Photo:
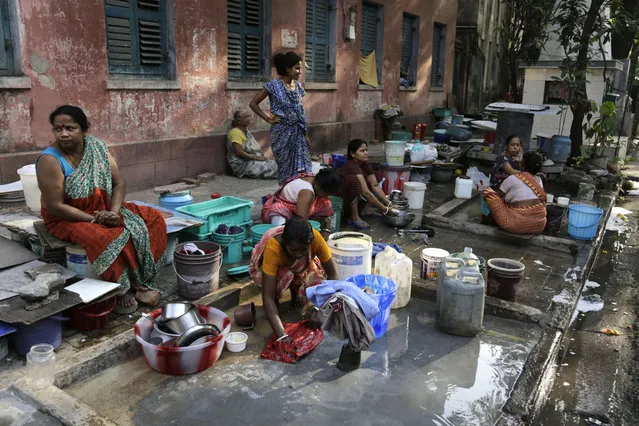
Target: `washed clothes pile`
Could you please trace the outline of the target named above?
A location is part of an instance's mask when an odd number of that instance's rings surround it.
[[[321,306],[320,310],[325,319],[322,328],[330,331],[342,339],[348,339],[352,347],[359,351],[365,350],[375,341],[375,332],[368,321],[379,313],[379,308],[377,302],[356,285],[348,282],[327,280],[321,284],[306,289],[308,299],[316,306]]]

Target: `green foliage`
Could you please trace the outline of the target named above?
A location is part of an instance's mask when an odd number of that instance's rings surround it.
[[[587,139],[591,141],[592,145],[590,151],[589,156],[593,158],[599,157],[603,155],[606,148],[615,142],[613,135],[617,120],[616,105],[612,102],[605,102],[598,106],[596,102],[591,100],[590,103],[590,110],[586,114],[586,122],[582,125]],[[595,117],[596,112],[600,114]]]

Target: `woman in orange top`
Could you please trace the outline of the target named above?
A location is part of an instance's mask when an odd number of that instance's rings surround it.
[[[326,279],[337,280],[337,268],[327,244],[319,232],[313,229],[308,221],[296,215],[283,226],[271,229],[262,238],[253,250],[250,263],[250,275],[254,282],[262,287],[262,294],[264,306],[269,322],[278,339],[285,340],[287,337],[279,313],[279,300],[283,292],[290,287],[293,306],[300,307],[307,303],[306,288],[317,285]],[[310,325],[319,326],[318,321],[311,321]]]

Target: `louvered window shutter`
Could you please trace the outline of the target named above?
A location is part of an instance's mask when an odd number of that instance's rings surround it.
[[[368,55],[374,50],[376,50],[377,44],[377,7],[363,3],[362,12],[361,44],[361,53],[364,55]]]
[[[408,74],[410,68],[412,52],[413,40],[413,18],[409,16],[404,15],[403,19],[402,28],[401,55],[401,65],[400,65],[402,73]]]
[[[229,78],[258,78],[262,77],[264,51],[263,34],[263,0],[227,0],[228,41],[228,68]]]
[[[14,73],[13,64],[13,48],[12,50],[13,42],[11,36],[11,30],[9,21],[8,0],[0,0],[0,75],[10,75]]]
[[[105,5],[107,32],[107,44],[109,67],[111,73],[146,75],[166,75],[168,71],[168,49],[166,25],[166,0],[106,0]]]
[[[445,54],[445,45],[446,29],[445,25],[435,24],[434,28],[432,60],[431,79],[431,85],[435,87],[443,87]]]
[[[306,0],[306,48],[305,52],[306,72],[306,81],[312,81],[325,82],[330,80],[331,74],[329,56],[329,12],[327,0]]]

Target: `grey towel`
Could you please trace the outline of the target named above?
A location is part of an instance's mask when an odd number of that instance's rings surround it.
[[[357,303],[350,297],[340,292],[338,292],[329,298],[320,309],[325,319],[322,328],[335,334],[343,339],[349,339],[350,344],[359,351],[366,350],[375,340],[375,334],[374,330],[360,309]]]

